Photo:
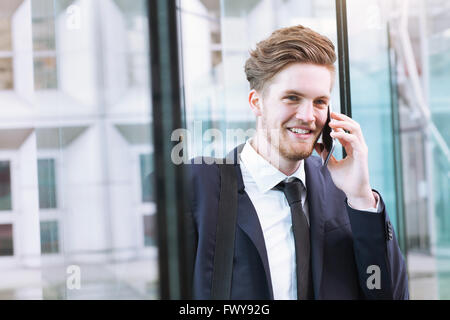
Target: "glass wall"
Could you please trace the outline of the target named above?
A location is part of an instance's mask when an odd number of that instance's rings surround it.
[[[429,213],[434,215],[434,230],[436,234],[434,239],[436,247],[437,266],[438,298],[443,299],[450,299],[450,149],[450,97],[448,89],[450,78],[450,8],[447,2],[433,0],[422,3],[425,8],[424,12],[425,28],[424,34],[426,59],[425,65],[428,66],[428,73],[425,78],[426,95],[431,116],[430,136],[431,144],[430,149],[432,156],[430,160],[432,188],[428,188],[432,196],[432,203],[430,207],[435,211]]]
[[[397,195],[395,190],[394,158],[390,80],[387,28],[386,18],[382,18],[381,12],[382,8],[379,0],[360,1],[348,0],[347,5],[349,52],[351,93],[352,116],[360,125],[363,131],[364,137],[369,148],[369,165],[370,179],[372,187],[381,193],[394,228],[398,234],[397,217]]]
[[[118,0],[14,0],[1,5],[0,24],[0,116],[0,271],[0,299],[154,299],[159,297],[158,278],[158,259],[155,235],[156,213],[151,176],[153,152],[149,81],[149,53],[147,5],[145,0],[126,1]]]

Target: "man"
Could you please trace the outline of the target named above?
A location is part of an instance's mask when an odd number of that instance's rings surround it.
[[[327,166],[323,166],[323,160],[311,155],[314,149],[325,159],[326,153],[318,140],[326,121],[335,71],[334,64],[336,59],[333,45],[329,39],[303,26],[295,26],[275,31],[269,38],[258,43],[245,64],[245,71],[251,88],[248,98],[249,105],[256,117],[256,135],[234,151],[237,156],[236,172],[237,186],[237,216],[230,298],[236,299],[409,299],[406,268],[381,197],[370,185],[368,169],[368,150],[360,127],[357,122],[342,114],[331,112],[331,136],[339,140],[348,155],[339,161],[332,156]],[[197,242],[193,284],[195,299],[211,299],[211,294],[221,181],[218,164],[190,164],[192,192],[192,211]]]

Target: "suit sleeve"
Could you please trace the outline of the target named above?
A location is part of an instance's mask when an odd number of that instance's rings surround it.
[[[385,205],[380,195],[379,198],[380,210],[378,214],[357,210],[352,208],[346,203],[349,218],[353,235],[355,258],[357,265],[360,286],[366,299],[409,299],[408,282],[406,265],[398,244],[395,234],[388,215],[385,210]]]

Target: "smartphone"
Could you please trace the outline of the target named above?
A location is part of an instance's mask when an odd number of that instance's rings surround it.
[[[329,123],[331,120],[331,113],[330,109],[331,107],[329,104],[327,114],[327,118],[326,122],[322,131],[322,144],[324,145],[324,149],[327,151],[327,155],[325,161],[323,162],[323,166],[327,166],[329,160],[333,152],[335,147],[336,142],[335,144],[334,138],[331,137],[330,134],[332,130],[330,126],[329,127]]]

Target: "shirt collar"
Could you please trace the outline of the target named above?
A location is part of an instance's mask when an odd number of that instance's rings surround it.
[[[299,167],[292,175],[288,176],[281,172],[260,155],[257,152],[250,143],[251,139],[248,139],[245,144],[240,155],[240,159],[255,182],[260,192],[264,193],[270,190],[282,181],[290,177],[295,177],[301,180],[306,189],[304,164],[304,160],[301,161]]]

